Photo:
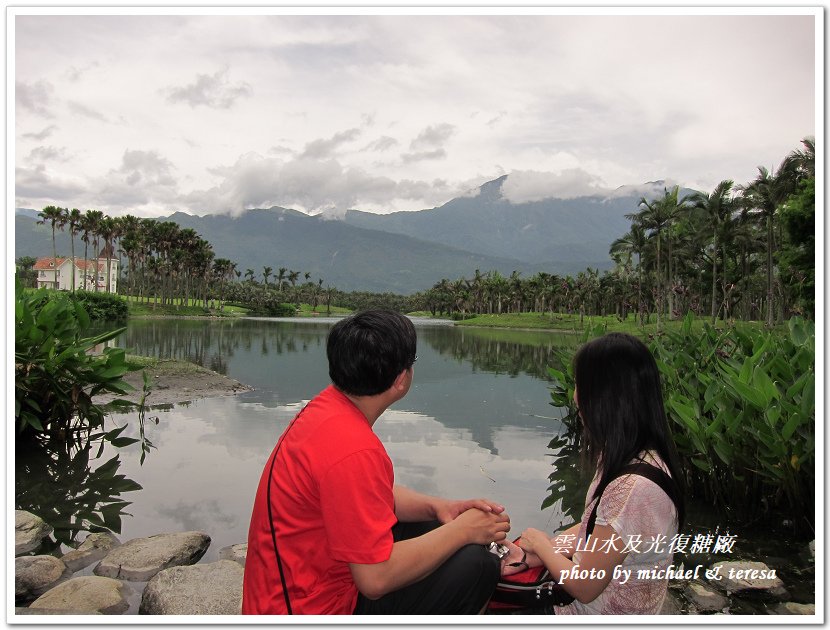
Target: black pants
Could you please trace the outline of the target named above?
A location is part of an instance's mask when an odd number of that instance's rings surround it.
[[[376,600],[370,600],[359,593],[354,614],[367,615],[478,614],[489,600],[500,577],[500,564],[498,558],[481,545],[465,545],[432,573],[420,581],[388,594]],[[417,523],[398,523],[393,528],[393,540],[398,541],[417,537],[441,525],[436,521]]]

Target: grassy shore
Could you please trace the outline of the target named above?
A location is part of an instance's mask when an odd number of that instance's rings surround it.
[[[495,315],[479,315],[455,322],[459,326],[537,330],[546,330],[567,333],[578,333],[595,326],[600,326],[607,332],[624,332],[640,336],[654,335],[658,332],[656,316],[652,315],[644,326],[640,325],[639,320],[632,314],[622,321],[614,315],[581,317],[577,314],[545,313],[515,313]],[[664,332],[679,329],[682,324],[682,318],[674,320],[664,318],[661,322],[660,330]],[[707,317],[699,317],[693,323],[693,329],[700,329],[705,322],[712,321]],[[738,322],[737,324],[753,327],[763,326],[762,322]],[[722,321],[716,321],[716,327],[720,328],[733,325]]]
[[[145,298],[140,301],[136,298],[131,296],[126,296],[130,317],[169,317],[173,316],[190,317],[235,317],[244,316],[250,314],[250,309],[231,303],[225,303],[222,308],[205,308],[203,301],[191,299],[187,303],[180,299],[173,300],[172,304],[163,305],[159,303],[147,302]],[[318,305],[315,310],[308,304],[301,304],[294,316],[299,317],[320,317],[327,316],[329,309],[324,305]],[[349,313],[349,309],[332,306],[330,310],[332,316],[337,316]]]

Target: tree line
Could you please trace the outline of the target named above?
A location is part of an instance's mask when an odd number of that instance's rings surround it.
[[[529,277],[476,270],[472,278],[442,279],[428,289],[409,296],[361,291],[343,292],[306,272],[264,265],[260,274],[250,267],[243,272],[232,260],[216,257],[211,245],[191,228],[182,228],[174,222],[132,216],[110,217],[97,210],[78,211],[49,205],[41,211],[39,223],[51,225],[54,257],[56,230],[68,229],[74,261],[76,235],[84,244],[85,263],[90,243],[96,256],[103,251],[109,284],[112,257],[117,253],[126,257],[126,283],[119,283],[119,292],[156,304],[188,304],[191,298],[222,307],[231,301],[267,314],[291,314],[290,305],[310,304],[313,310],[338,306],[356,310],[380,306],[407,312],[422,310],[459,319],[474,314],[542,312],[588,315],[616,315],[623,320],[634,312],[641,322],[674,318],[688,311],[718,319],[764,319],[769,327],[793,314],[814,316],[815,141],[805,137],[801,149],[792,151],[774,171],[760,166],[757,178],[743,186],[724,179],[709,193],[697,192],[681,197],[677,185],[656,199],[641,198],[635,211],[628,215],[630,230],[611,244],[609,254],[615,267],[602,273],[589,267],[575,276],[541,272]],[[28,258],[17,261],[22,268],[30,267],[35,260]]]
[[[583,315],[617,315],[621,320],[636,312],[642,324],[655,315],[658,325],[665,316],[674,319],[688,311],[718,319],[764,319],[769,327],[795,314],[813,318],[814,306],[815,141],[805,137],[801,149],[792,151],[773,172],[761,166],[757,177],[747,184],[736,186],[732,180],[721,181],[711,193],[697,192],[681,197],[679,187],[667,188],[659,199],[641,199],[635,212],[625,216],[631,221],[630,230],[611,244],[609,253],[616,266],[602,274],[590,267],[573,277],[541,272],[525,279],[515,270],[510,276],[477,270],[472,278],[442,279],[419,296],[428,311],[455,317],[476,313],[564,312]]]

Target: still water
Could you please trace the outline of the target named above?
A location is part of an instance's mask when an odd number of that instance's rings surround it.
[[[136,447],[121,449],[121,472],[144,488],[121,496],[132,503],[122,521],[121,540],[164,532],[203,530],[214,540],[203,562],[216,560],[221,547],[246,541],[251,507],[259,477],[275,441],[303,404],[329,383],[324,341],[333,320],[243,320],[133,320],[117,343],[134,354],[191,360],[254,387],[254,391],[230,397],[203,399],[168,410],[152,410],[148,415],[159,419],[147,425],[148,437],[156,447],[141,466]],[[425,493],[455,498],[486,496],[507,506],[517,535],[524,527],[555,528],[564,519],[557,506],[541,511],[551,469],[548,441],[565,429],[557,419],[562,413],[551,406],[546,375],[556,346],[574,341],[547,333],[526,333],[473,330],[416,320],[419,354],[412,390],[374,424],[395,466],[396,482]],[[125,434],[135,434],[135,413],[113,416],[117,424],[132,424]]]
[[[148,438],[155,445],[141,465],[139,445],[118,449],[108,446],[98,455],[97,447],[16,457],[16,507],[37,513],[55,527],[55,544],[66,550],[69,539],[83,540],[91,524],[114,530],[121,541],[162,533],[202,529],[213,539],[201,562],[215,562],[222,547],[245,542],[256,486],[273,445],[292,418],[310,398],[329,384],[324,340],[334,319],[246,319],[228,320],[134,320],[115,342],[133,354],[189,360],[254,387],[254,391],[149,410],[145,424]],[[513,537],[529,526],[552,532],[580,517],[587,481],[575,473],[577,459],[566,445],[552,481],[554,453],[548,446],[551,439],[566,433],[560,410],[550,406],[548,366],[555,364],[556,349],[577,344],[573,337],[545,333],[462,328],[430,320],[416,320],[419,356],[410,393],[383,414],[374,427],[394,463],[396,482],[425,493],[453,498],[486,497],[505,504],[511,517]],[[797,601],[814,601],[813,563],[805,554],[806,543],[790,538],[771,514],[760,529],[729,528],[740,536],[733,557],[761,560],[776,568]],[[726,525],[723,517],[697,502],[688,504],[686,532],[716,533]],[[138,437],[137,412],[111,415],[108,428],[127,425],[123,435]],[[562,500],[541,511],[540,507],[551,485]],[[765,607],[733,602],[733,612],[766,612]],[[712,557],[676,556],[675,561],[693,566]],[[138,610],[138,594],[131,601],[131,614]]]

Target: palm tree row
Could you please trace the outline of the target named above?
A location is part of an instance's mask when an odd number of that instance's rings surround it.
[[[638,313],[641,324],[656,316],[658,329],[664,317],[674,318],[689,310],[710,316],[713,321],[719,318],[765,319],[768,326],[795,312],[812,316],[812,298],[808,294],[812,279],[812,231],[815,147],[812,138],[803,139],[803,148],[788,155],[773,173],[760,166],[758,178],[741,187],[730,180],[721,181],[710,194],[698,192],[681,197],[679,186],[664,190],[663,196],[656,199],[641,198],[636,211],[630,214],[631,230],[612,243],[609,253],[616,266],[602,274],[589,268],[573,277],[542,273],[524,279],[516,270],[508,278],[495,271],[483,274],[477,269],[472,279],[443,279],[417,297],[423,308],[433,313],[464,317],[468,314],[539,312],[628,316],[632,311]],[[787,269],[787,277],[801,278],[801,293],[783,283],[778,261],[801,260],[802,269]],[[780,217],[796,206],[798,196],[806,208],[801,216],[784,223]],[[790,224],[801,226],[801,236],[794,236]],[[797,250],[799,255],[784,255],[788,249]]]

